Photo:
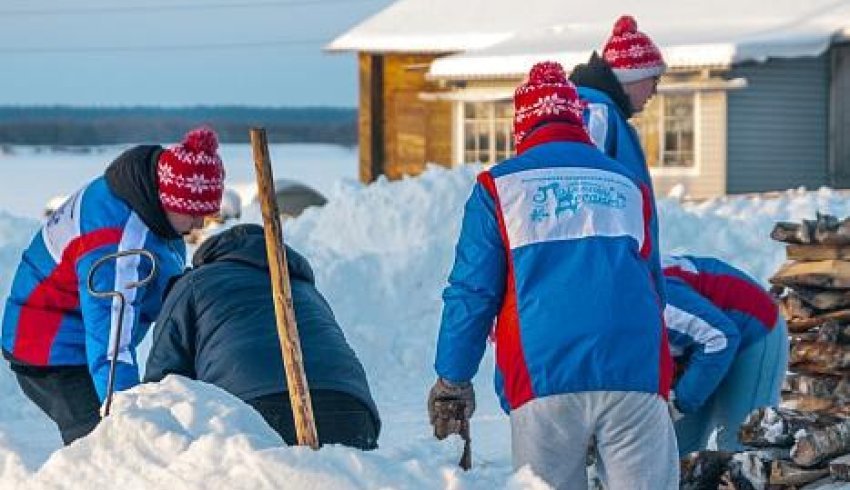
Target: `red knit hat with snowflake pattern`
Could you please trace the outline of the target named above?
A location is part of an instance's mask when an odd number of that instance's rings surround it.
[[[157,164],[157,183],[160,202],[166,211],[193,216],[202,216],[214,214],[219,211],[224,187],[224,179],[225,173],[222,161],[217,153],[218,140],[214,131],[207,127],[200,127],[187,133],[181,143],[167,148],[160,154]]]
[[[557,62],[547,61],[535,64],[531,69],[527,81],[516,89],[514,96],[515,111],[514,116],[514,136],[515,142],[518,146],[539,124],[550,122],[564,122],[583,127],[583,112],[584,106],[580,100],[575,87],[567,78],[563,67]]]
[[[628,83],[662,75],[667,68],[659,49],[647,35],[637,30],[637,23],[633,17],[625,15],[619,18],[614,26],[612,34],[603,48],[602,56],[606,60],[621,83]]]

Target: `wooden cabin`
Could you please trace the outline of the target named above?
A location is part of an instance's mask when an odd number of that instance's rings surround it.
[[[850,5],[818,0],[810,4],[776,6],[765,0],[742,4],[733,0],[717,0],[710,12],[703,6],[647,0],[635,14],[639,27],[660,45],[670,69],[661,81],[658,94],[632,123],[638,128],[657,193],[702,198],[727,194],[822,186],[850,187]],[[449,167],[474,162],[492,164],[513,155],[512,93],[534,62],[551,58],[569,68],[584,61],[605,42],[615,19],[623,13],[615,1],[602,1],[591,13],[574,0],[532,0],[520,3],[507,0],[399,0],[331,42],[327,50],[356,52],[359,60],[359,115],[360,177],[365,183],[383,175],[393,179],[421,172],[429,162]],[[700,17],[700,28],[689,26],[687,20]]]

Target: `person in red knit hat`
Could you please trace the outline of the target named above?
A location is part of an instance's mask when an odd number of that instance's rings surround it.
[[[660,262],[659,230],[653,186],[643,149],[636,131],[628,121],[634,114],[641,112],[649,99],[655,94],[660,78],[666,70],[666,64],[659,49],[649,36],[638,29],[637,23],[633,17],[624,15],[617,20],[600,56],[597,52],[593,52],[588,63],[575,66],[570,75],[570,79],[577,87],[579,96],[585,104],[584,119],[589,135],[598,148],[608,156],[620,162],[637,175],[640,180],[650,191],[653,218],[649,226],[651,239],[654,243],[654,261]],[[666,291],[663,280],[658,286],[662,304],[666,303]]]
[[[570,74],[570,79],[578,88],[580,98],[586,102],[585,121],[592,139],[603,152],[637,171],[645,182],[651,183],[644,156],[636,132],[626,121],[634,115],[641,112],[650,98],[655,94],[660,78],[666,70],[666,64],[659,49],[649,36],[639,30],[634,18],[625,14],[617,20],[600,56],[595,50],[587,63],[576,66]]]
[[[583,126],[583,106],[560,64],[545,61],[532,66],[527,81],[516,89],[514,121],[517,155],[481,173],[466,204],[454,264],[442,297],[444,302],[434,367],[438,376],[427,401],[430,422],[438,439],[459,431],[476,409],[473,382],[492,330],[496,352],[496,388],[503,408],[510,416],[513,465],[517,470],[526,466],[555,489],[587,489],[586,455],[592,438],[596,440],[599,474],[608,489],[671,490],[678,489],[678,464],[675,436],[666,401],[673,373],[658,289],[663,277],[647,227],[652,218],[648,204],[651,196],[636,174],[597,150]]]
[[[224,168],[218,153],[217,137],[211,129],[203,127],[188,132],[181,143],[164,149],[158,145],[139,145],[124,152],[109,165],[104,173],[76,192],[43,224],[22,256],[4,312],[2,327],[2,348],[23,392],[55,422],[66,445],[90,432],[100,420],[99,410],[106,395],[111,361],[115,358],[114,390],[121,391],[140,383],[135,349],[158,314],[164,292],[171,279],[184,271],[187,251],[182,237],[203,226],[204,217],[218,212],[224,187]],[[88,290],[89,275],[97,261],[111,254],[133,249],[145,249],[155,257],[156,271],[150,283],[135,289],[126,286],[153,273],[150,260],[136,255],[106,261],[91,277],[95,291],[120,291],[128,301],[122,319],[117,298],[98,298]],[[121,321],[121,338],[116,335]],[[117,338],[117,351],[112,350]]]

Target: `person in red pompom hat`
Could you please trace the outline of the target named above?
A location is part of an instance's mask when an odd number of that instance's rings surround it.
[[[583,126],[583,106],[560,64],[544,61],[533,66],[514,96],[517,155],[480,173],[466,204],[454,264],[443,296],[443,309],[434,367],[438,375],[427,400],[429,418],[438,439],[460,431],[476,409],[473,381],[490,336],[496,342],[496,387],[503,409],[510,415],[513,464],[518,469],[526,466],[555,489],[587,488],[586,457],[590,441],[595,438],[601,476],[609,489],[678,489],[678,458],[674,431],[666,400],[672,380],[673,365],[667,342],[659,286],[664,280],[648,225],[654,219],[651,192],[636,173],[602,153],[590,139]]]
[[[579,89],[579,96],[589,105],[585,118],[591,138],[606,154],[626,164],[639,173],[646,182],[650,183],[649,173],[646,167],[645,158],[635,131],[626,121],[634,115],[641,112],[650,98],[655,94],[660,78],[666,70],[666,65],[659,49],[647,35],[640,31],[634,18],[625,14],[617,20],[610,37],[603,48],[601,57],[597,52],[593,52],[588,63],[575,66],[569,78]]]
[[[186,248],[183,237],[203,225],[203,218],[219,211],[225,170],[217,153],[217,137],[209,127],[190,131],[180,144],[165,149],[158,145],[140,145],[123,152],[108,166],[104,174],[81,188],[48,218],[24,252],[5,306],[2,327],[2,348],[23,392],[55,422],[66,445],[90,432],[97,425],[106,393],[111,361],[117,359],[114,377],[114,391],[126,390],[140,382],[135,349],[161,308],[163,294],[170,280],[183,272],[186,264]],[[137,289],[127,286],[154,273],[149,258],[134,255],[106,260],[112,254],[141,248],[153,254],[157,266],[151,282]],[[120,319],[118,299],[100,298],[88,289],[90,279],[94,291],[120,291],[127,300],[124,316]],[[122,322],[121,337],[117,336],[118,321]],[[102,266],[93,267],[102,258]],[[117,338],[117,352],[112,349]]]
[[[224,168],[221,160],[217,153],[218,145],[217,137],[211,129],[203,127],[187,133],[182,143],[168,148],[159,155],[157,166],[157,178],[158,196],[163,208],[167,212],[169,220],[176,230],[182,234],[187,234],[193,229],[201,229],[204,217],[218,213],[224,189]]]
[[[519,154],[530,144],[525,140],[535,129],[548,122],[560,122],[570,126],[579,138],[588,139],[583,127],[583,106],[579,99],[575,86],[567,80],[563,67],[556,62],[542,62],[534,66],[525,82],[516,89],[514,99],[515,103],[514,120],[514,138]]]
[[[649,36],[639,30],[634,17],[623,15],[617,20],[600,56],[597,52],[593,52],[588,63],[575,66],[570,75],[570,79],[578,88],[578,94],[585,105],[584,120],[589,135],[600,150],[610,157],[620,162],[637,175],[642,183],[650,190],[652,217],[657,216],[653,185],[643,149],[636,131],[628,121],[633,115],[642,111],[647,101],[655,94],[658,83],[666,68],[661,52]],[[650,224],[650,235],[655,245],[653,260],[660,262],[658,221],[654,217]],[[659,286],[661,303],[666,303],[666,293],[663,280]]]

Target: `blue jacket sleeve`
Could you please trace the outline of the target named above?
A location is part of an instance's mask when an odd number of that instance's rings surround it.
[[[740,341],[740,334],[736,325],[720,310],[684,283],[672,279],[668,281],[668,302],[665,312],[670,347],[674,357],[685,359],[687,364],[683,374],[672,388],[676,394],[676,403],[680,411],[686,414],[698,410],[713,393],[728,371],[737,352]]]
[[[465,206],[463,221],[456,249],[455,263],[449,277],[449,284],[442,295],[444,304],[437,348],[435,368],[439,376],[450,381],[459,382],[470,381],[477,371],[486,346],[487,337],[503,301],[506,277],[506,255],[497,220],[494,200],[481,184],[477,182]]]
[[[196,351],[195,340],[196,325],[195,306],[192,294],[191,273],[178,281],[167,297],[154,327],[152,347],[147,361],[144,378],[144,382],[157,382],[170,374],[176,374],[193,379],[197,378],[195,367],[195,357]]]
[[[87,364],[100,400],[104,400],[106,396],[113,330],[117,333],[118,319],[120,315],[120,301],[116,298],[97,298],[89,292],[87,279],[91,269],[97,260],[117,250],[117,246],[113,244],[95,248],[79,258],[76,264],[81,311],[85,330],[85,340]],[[127,300],[125,305],[120,344],[119,342],[114,388],[116,392],[130,388],[139,383],[139,373],[132,341],[134,330],[140,328],[140,305],[146,288],[127,289],[123,287],[128,281],[147,276],[147,271],[140,269],[143,264],[137,257],[123,257],[117,260],[109,260],[98,268],[93,278],[93,285],[96,291],[112,291],[119,288]]]

